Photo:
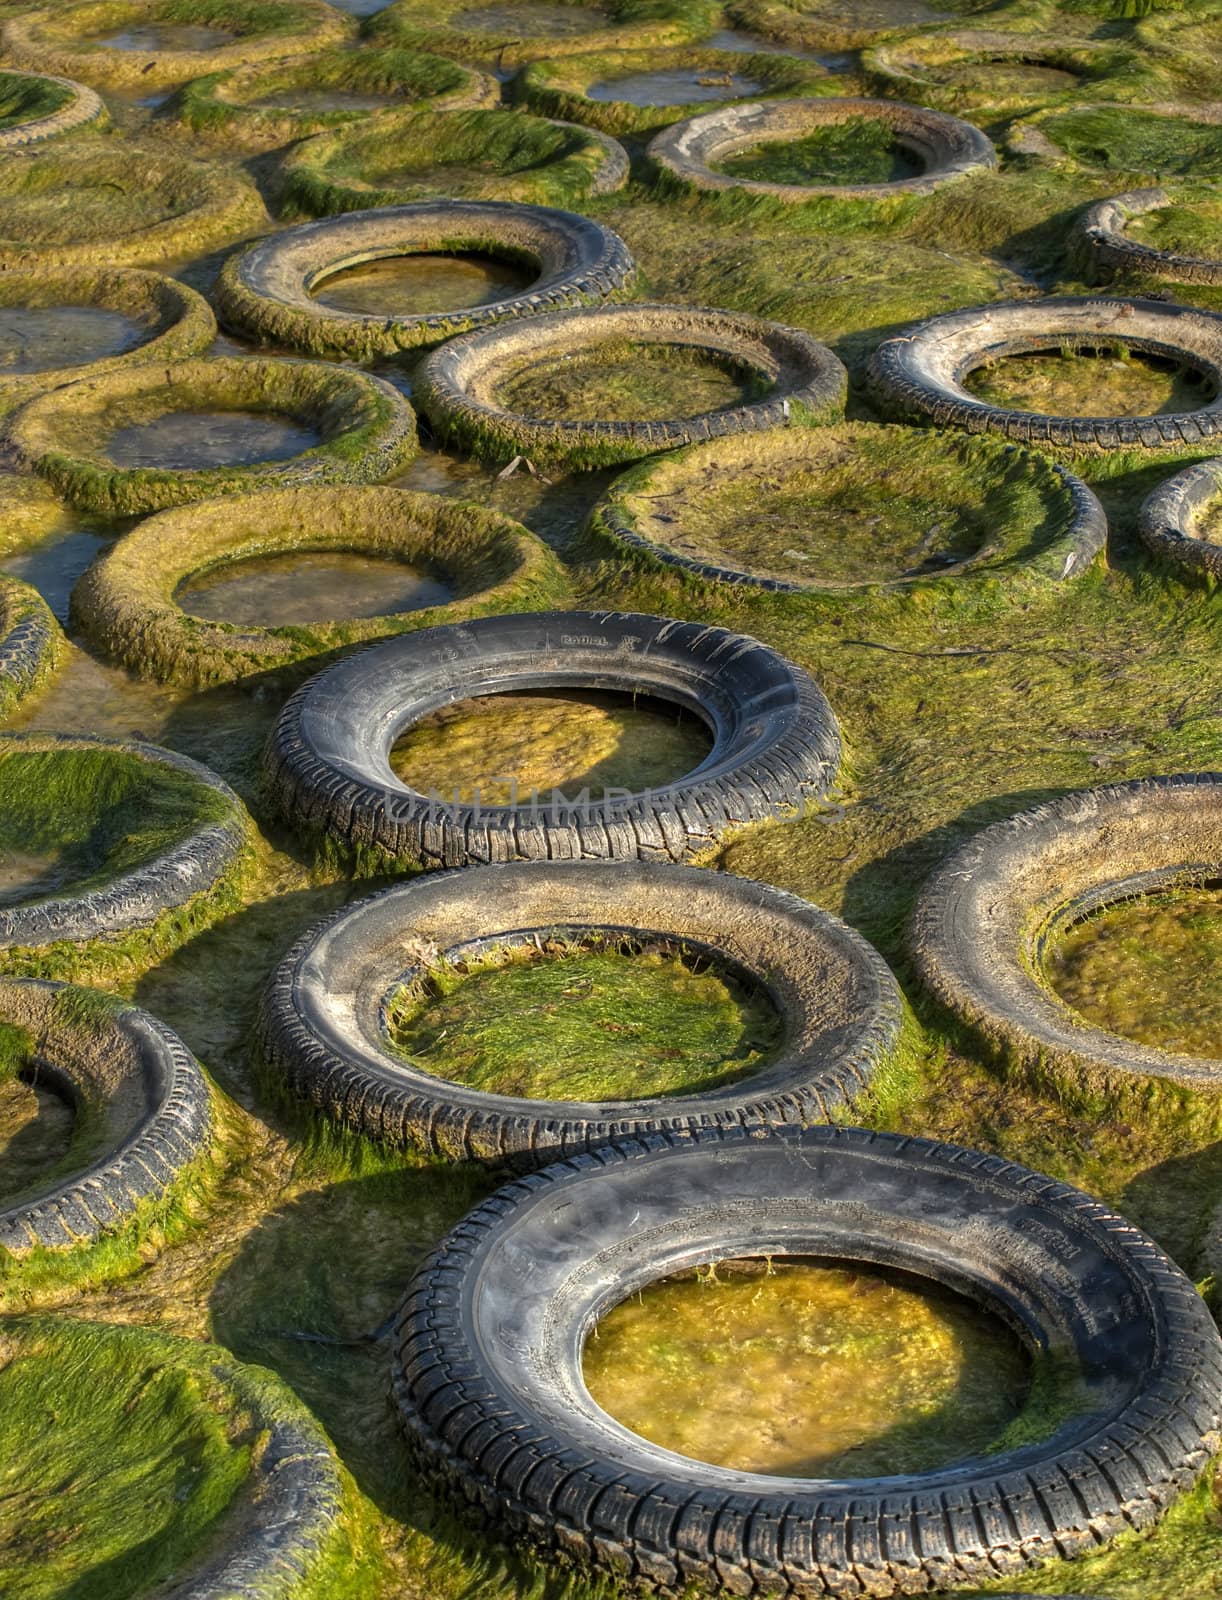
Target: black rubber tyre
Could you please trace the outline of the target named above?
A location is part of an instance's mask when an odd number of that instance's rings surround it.
[[[1148,1237],[1079,1191],[993,1156],[920,1139],[841,1128],[656,1135],[553,1166],[505,1187],[460,1223],[415,1277],[395,1328],[395,1397],[422,1477],[478,1517],[576,1562],[670,1594],[704,1585],[737,1595],[890,1595],[965,1585],[1096,1548],[1115,1533],[1151,1525],[1208,1464],[1222,1429],[1222,1340],[1194,1286]],[[1032,1350],[1053,1352],[1078,1366],[1084,1407],[1041,1442],[903,1477],[818,1481],[740,1472],[678,1456],[631,1433],[595,1406],[582,1380],[581,1348],[599,1316],[652,1280],[734,1255],[815,1255],[903,1268],[972,1298],[999,1315]]]
[[[1087,451],[1132,450],[1193,450],[1222,433],[1222,393],[1192,412],[1135,417],[1061,417],[999,408],[968,393],[962,381],[974,369],[1006,356],[1114,344],[1186,364],[1222,392],[1222,317],[1186,306],[1141,300],[1057,297],[1043,300],[1000,302],[936,317],[879,345],[870,361],[867,382],[882,405],[904,416],[970,431],[997,433],[1017,442]]]
[[[435,344],[466,331],[547,311],[599,303],[629,283],[635,272],[634,260],[620,237],[602,224],[568,211],[503,202],[446,200],[346,213],[274,234],[228,260],[216,285],[218,306],[227,323],[264,341],[326,358],[365,360]],[[529,263],[539,275],[527,289],[504,299],[465,309],[389,317],[327,308],[312,294],[331,274],[362,262],[440,249],[448,253],[479,252]]]
[[[1222,580],[1222,544],[1201,538],[1196,531],[1197,518],[1206,505],[1222,497],[1222,458],[1194,464],[1158,486],[1141,506],[1137,525],[1140,539],[1152,553],[1176,565]]]
[[[304,934],[272,976],[261,1010],[264,1052],[279,1081],[331,1117],[374,1139],[466,1159],[503,1160],[527,1167],[593,1148],[621,1135],[756,1122],[807,1124],[820,1121],[863,1089],[895,1049],[903,1016],[899,988],[882,958],[842,921],[779,889],[726,874],[668,865],[536,861],[505,864],[432,876],[392,888],[333,915]],[[773,1060],[749,1077],[697,1094],[597,1103],[531,1099],[486,1093],[432,1075],[389,1048],[384,1010],[394,992],[422,978],[433,963],[533,940],[557,932],[611,931],[630,940],[695,950],[767,993],[784,1021],[784,1037]]]
[[[215,773],[187,757],[149,744],[53,733],[5,734],[0,742],[0,754],[88,750],[149,764],[187,778],[216,801],[217,820],[203,820],[153,859],[76,893],[67,884],[61,893],[0,908],[0,954],[15,950],[29,953],[64,944],[80,946],[151,930],[163,913],[182,909],[198,897],[216,894],[235,875],[250,832],[250,820],[237,795]]]
[[[756,640],[719,628],[634,613],[543,612],[487,618],[400,636],[338,663],[304,685],[287,703],[269,740],[264,767],[272,799],[284,818],[305,832],[323,833],[342,848],[371,851],[398,864],[432,868],[527,859],[683,860],[701,852],[734,827],[781,814],[829,791],[839,765],[841,745],[837,721],[824,695],[805,672]],[[679,705],[704,720],[713,734],[713,748],[699,767],[669,785],[625,796],[612,790],[599,799],[550,797],[512,807],[450,804],[410,789],[395,776],[387,757],[396,740],[408,727],[442,706],[485,694],[542,688],[594,689],[651,695]]]
[[[107,121],[107,113],[101,98],[91,88],[66,78],[40,73],[21,73],[0,67],[0,80],[28,80],[32,88],[50,84],[63,93],[64,101],[55,110],[0,129],[0,153],[8,153],[51,139],[78,128]]]
[[[42,596],[29,585],[13,577],[0,574],[0,721],[8,720],[20,704],[32,697],[45,683],[55,668],[64,640],[58,624]]]
[[[1044,1069],[1062,1067],[1080,1084],[1108,1086],[1159,1077],[1202,1091],[1222,1092],[1222,1059],[1196,1058],[1142,1045],[1090,1025],[1038,979],[1045,952],[1063,931],[1097,909],[1135,896],[1222,879],[1222,775],[1203,773],[1150,779],[1069,794],[984,829],[948,858],[924,887],[916,907],[909,939],[914,959],[927,988],[965,1020],[1003,1057]]]
[[[519,453],[537,462],[576,470],[645,457],[684,444],[783,425],[831,420],[843,414],[848,374],[832,352],[805,332],[739,313],[649,304],[636,304],[557,313],[467,334],[430,353],[419,366],[413,393],[415,402],[443,436],[483,457],[502,462]],[[492,397],[498,375],[535,360],[597,350],[600,343],[609,349],[646,345],[674,347],[678,358],[696,353],[726,362],[770,385],[761,399],[684,417],[636,421],[545,420],[507,410]]]
[[[895,101],[827,96],[823,98],[772,100],[731,105],[674,124],[658,133],[648,145],[647,158],[667,177],[687,187],[708,192],[730,191],[798,204],[818,198],[879,200],[894,197],[927,195],[943,185],[996,166],[996,153],[990,140],[978,129],[956,117]],[[917,176],[892,182],[853,184],[788,184],[735,177],[715,169],[716,164],[755,145],[804,137],[814,129],[863,118],[884,123],[892,129],[896,142],[920,160],[924,170]]]
[[[88,990],[33,980],[0,979],[0,1021],[27,1030],[33,1044],[28,1080],[48,1087],[106,1124],[106,1148],[81,1169],[0,1209],[0,1250],[19,1256],[38,1248],[60,1251],[87,1245],[128,1222],[145,1202],[166,1196],[187,1168],[209,1149],[212,1127],[210,1093],[203,1071],[176,1034],[142,1010]]]
[[[1148,187],[1126,192],[1095,203],[1084,211],[1075,225],[1075,236],[1085,251],[1089,265],[1103,270],[1102,275],[1119,272],[1172,282],[1216,285],[1222,282],[1222,260],[1213,260],[1160,249],[1129,238],[1125,231],[1128,219],[1171,206],[1173,198],[1161,187]]]

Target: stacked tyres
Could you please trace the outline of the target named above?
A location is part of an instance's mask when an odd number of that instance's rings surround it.
[[[335,665],[304,685],[286,704],[267,747],[264,770],[272,799],[285,820],[346,850],[372,853],[384,862],[430,868],[526,859],[686,860],[737,826],[781,815],[829,792],[839,764],[842,748],[836,718],[820,689],[799,667],[750,637],[705,625],[617,612],[544,612],[491,618],[401,636]],[[657,697],[697,716],[711,731],[714,746],[701,765],[671,784],[634,794],[608,790],[601,798],[552,796],[520,805],[461,804],[411,789],[391,769],[389,754],[398,737],[414,723],[446,706],[485,694],[559,689],[608,691]]]
[[[262,1004],[262,1046],[278,1082],[328,1117],[379,1141],[467,1159],[506,1160],[522,1168],[590,1149],[623,1135],[755,1122],[805,1124],[822,1121],[866,1088],[895,1050],[902,1018],[901,994],[887,966],[862,938],[838,919],[779,889],[729,875],[661,864],[566,862],[519,862],[428,876],[345,908],[301,937],[274,974]],[[424,977],[433,960],[410,968],[408,950],[436,952],[435,961],[455,962],[559,934],[571,938],[592,932],[697,954],[768,997],[783,1023],[784,1037],[774,1057],[749,1075],[701,1092],[627,1101],[587,1103],[492,1094],[440,1078],[391,1048],[384,1017],[390,998]]]
[[[504,1188],[457,1226],[415,1278],[395,1327],[395,1396],[422,1477],[472,1514],[567,1559],[670,1594],[709,1584],[737,1595],[890,1595],[984,1583],[1051,1559],[1092,1551],[1116,1533],[1149,1526],[1207,1466],[1222,1437],[1222,1340],[1194,1287],[1149,1238],[1081,1192],[993,1156],[930,1141],[844,1128],[657,1135],[555,1165]],[[582,1378],[582,1346],[602,1314],[651,1282],[697,1265],[737,1256],[816,1256],[913,1271],[972,1299],[1001,1318],[1031,1349],[1074,1365],[1081,1406],[1040,1441],[909,1476],[837,1481],[745,1473],[679,1456],[630,1433],[594,1404]]]

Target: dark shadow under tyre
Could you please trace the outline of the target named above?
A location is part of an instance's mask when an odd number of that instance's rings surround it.
[[[1089,451],[1146,449],[1188,451],[1222,434],[1222,317],[1184,306],[1144,300],[1057,297],[1045,300],[1001,302],[936,317],[878,346],[870,362],[867,381],[880,402],[890,411],[936,425],[1000,434],[1016,442]],[[1069,350],[1095,350],[1111,346],[1161,358],[1186,367],[1213,388],[1213,398],[1193,411],[1132,417],[1058,416],[998,407],[969,393],[963,382],[975,370],[1007,357]]]
[[[829,791],[842,751],[836,719],[823,693],[802,670],[754,639],[714,627],[633,613],[546,612],[490,618],[398,637],[336,664],[300,688],[283,709],[264,758],[271,798],[286,821],[343,849],[403,865],[434,867],[524,859],[685,860],[737,826],[779,815]],[[531,689],[608,690],[656,697],[694,713],[712,732],[712,751],[698,767],[666,786],[630,794],[608,789],[600,798],[552,796],[517,805],[462,804],[412,790],[392,770],[388,756],[398,736],[429,713],[464,699]]]
[[[1222,458],[1198,463],[1164,482],[1146,500],[1139,511],[1138,532],[1141,540],[1152,553],[1179,567],[1188,568],[1222,580],[1222,542],[1202,536],[1201,523],[1208,506],[1222,504]]]
[[[66,1159],[67,1173],[0,1202],[0,1249],[20,1257],[37,1248],[61,1251],[87,1245],[132,1220],[145,1202],[165,1198],[192,1164],[207,1153],[211,1138],[210,1090],[199,1066],[178,1036],[145,1012],[93,990],[30,980],[0,980],[0,1024],[25,1036],[26,1051],[18,1075],[35,1086],[46,1087],[74,1108],[77,1129]]]
[[[277,1080],[328,1115],[374,1139],[462,1158],[505,1159],[528,1167],[598,1146],[619,1135],[760,1121],[804,1124],[819,1121],[864,1089],[895,1049],[902,1017],[900,990],[882,958],[842,921],[779,889],[720,873],[653,863],[522,862],[438,875],[387,890],[337,914],[305,933],[276,970],[263,1001],[261,1038]],[[391,1047],[385,1012],[398,993],[423,983],[434,965],[591,932],[615,935],[632,944],[697,952],[765,992],[783,1021],[783,1036],[773,1058],[750,1075],[697,1094],[597,1103],[531,1099],[488,1093],[437,1076]]]
[[[1094,1088],[1159,1077],[1197,1090],[1222,1091],[1222,1060],[1183,1055],[1141,1044],[1094,1026],[1062,1000],[1041,977],[1046,955],[1061,935],[1094,912],[1149,894],[1222,881],[1222,776],[1204,773],[1141,780],[1117,786],[1072,793],[984,829],[945,861],[923,889],[914,914],[909,944],[926,986],[1004,1057],[1036,1068],[1059,1070],[1081,1085]]]
[[[267,342],[327,358],[365,360],[433,344],[478,327],[601,301],[629,282],[636,268],[628,249],[613,231],[594,221],[563,210],[501,202],[444,200],[346,213],[274,234],[228,260],[218,280],[218,303],[226,322]],[[536,280],[518,294],[465,309],[393,316],[331,309],[313,297],[332,275],[360,263],[436,251],[480,254],[524,264],[537,273]]]
[[[1151,1525],[1208,1465],[1222,1429],[1222,1340],[1194,1286],[1144,1234],[1079,1191],[990,1155],[910,1137],[822,1127],[804,1130],[656,1135],[553,1166],[505,1187],[456,1227],[414,1279],[395,1329],[395,1394],[412,1452],[426,1480],[484,1522],[623,1581],[680,1593],[694,1583],[741,1595],[890,1595],[991,1581],[1047,1560],[1093,1550],[1119,1532]],[[1076,1372],[1079,1408],[1037,1442],[903,1477],[827,1480],[746,1473],[685,1458],[634,1435],[595,1405],[582,1377],[582,1349],[599,1317],[649,1283],[697,1265],[739,1256],[815,1256],[903,1269],[971,1298],[1006,1323],[1032,1351],[1062,1360]]]

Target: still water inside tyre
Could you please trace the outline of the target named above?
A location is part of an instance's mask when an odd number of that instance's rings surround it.
[[[661,1281],[616,1306],[597,1324],[584,1349],[584,1378],[594,1400],[621,1424],[657,1445],[719,1467],[799,1477],[860,1477],[919,1472],[1016,1442],[1031,1383],[1031,1364],[1021,1345],[998,1320],[966,1300],[921,1279],[870,1267],[788,1258],[726,1262]]]
[[[633,950],[604,940],[552,939],[536,947],[519,945],[475,966],[435,968],[421,997],[405,997],[388,1007],[389,1032],[394,1049],[431,1074],[487,1092],[531,1098],[602,1101],[706,1091],[756,1071],[773,1057],[782,1037],[781,1018],[761,989],[749,988],[705,962],[662,942]]]
[[[1057,994],[1091,1024],[1139,1043],[1188,1056],[1222,1059],[1222,888],[1210,887],[1172,894],[1147,896],[1124,901],[1070,928],[1053,949],[1047,961],[1047,976]]]

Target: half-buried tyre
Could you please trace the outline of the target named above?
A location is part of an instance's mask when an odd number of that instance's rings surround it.
[[[672,184],[703,192],[732,192],[793,204],[823,198],[879,200],[927,195],[943,185],[996,166],[996,153],[987,136],[971,125],[946,114],[887,100],[830,97],[763,101],[730,106],[677,123],[655,135],[648,147],[648,158]],[[893,181],[854,183],[788,183],[738,176],[717,170],[718,166],[754,147],[798,141],[816,129],[867,120],[889,129],[897,146],[913,157],[922,169],[918,175]]]
[[[384,636],[487,614],[554,605],[566,595],[563,570],[546,545],[520,524],[483,506],[384,486],[271,490],[177,507],[147,520],[112,546],[81,578],[72,594],[72,614],[111,657],[139,675],[196,687],[297,668],[298,679],[333,655]],[[277,577],[286,576],[285,562],[328,555],[366,558],[381,584],[377,612],[351,615],[320,594],[320,619],[249,623],[192,614],[188,586],[263,572],[266,560],[278,561]],[[422,587],[427,595],[414,610],[408,590]]]
[[[62,633],[51,611],[38,591],[20,580],[7,575],[0,575],[0,722],[7,721],[21,704],[35,695],[45,684],[54,670],[64,641]]]
[[[128,967],[170,950],[235,906],[251,825],[241,801],[219,777],[189,758],[149,745],[50,733],[6,734],[0,741],[0,848],[10,860],[4,904],[0,906],[0,962],[9,972],[56,977],[112,962]]]
[[[803,331],[738,313],[648,304],[556,313],[465,335],[432,352],[421,364],[414,393],[419,407],[443,436],[480,457],[503,462],[518,454],[536,462],[576,470],[631,460],[698,441],[792,424],[816,424],[842,416],[847,386],[846,370],[830,350]],[[714,372],[726,395],[714,409],[694,409],[690,415],[606,419],[603,384],[609,366],[631,375],[661,361],[681,375],[686,368]],[[540,382],[546,387],[553,377],[563,385],[564,407],[580,405],[581,415],[538,416],[533,397]]]
[[[1059,297],[1044,300],[1000,302],[934,318],[878,346],[870,361],[867,381],[886,409],[923,422],[999,434],[1018,442],[1092,452],[1131,449],[1190,452],[1220,435],[1222,426],[1222,317],[1185,306],[1142,300]],[[963,382],[972,372],[1008,357],[1044,352],[1095,351],[1115,347],[1182,364],[1214,393],[1196,410],[1144,416],[1060,416],[1003,408],[970,394]]]
[[[331,359],[368,360],[441,342],[455,335],[499,322],[601,302],[630,282],[636,267],[624,242],[603,224],[567,211],[501,202],[445,200],[347,213],[275,234],[227,260],[218,282],[218,305],[226,322],[268,343]],[[331,276],[360,263],[439,252],[449,255],[475,254],[524,266],[535,279],[519,292],[486,303],[442,312],[383,314],[328,308],[314,297]]]
[[[596,1147],[619,1135],[757,1122],[807,1124],[820,1121],[864,1089],[895,1049],[903,1013],[898,986],[881,957],[842,921],[781,890],[724,874],[674,865],[526,861],[431,876],[345,908],[304,935],[277,968],[263,1000],[262,1039],[276,1082],[331,1117],[375,1139],[465,1158],[509,1161],[527,1167]],[[630,949],[694,954],[767,996],[783,1024],[780,1041],[762,1066],[700,1092],[592,1103],[494,1094],[440,1077],[392,1045],[387,1014],[407,996],[427,994],[431,969],[548,945],[558,939],[571,946],[592,935],[619,940]]]
[[[1147,896],[1208,887],[1222,881],[1222,776],[1207,773],[1149,779],[1069,794],[984,829],[948,858],[922,890],[909,935],[913,955],[926,986],[1003,1058],[1089,1089],[1134,1086],[1148,1098],[1149,1079],[1157,1078],[1200,1091],[1222,1091],[1222,1060],[1154,1047],[1096,1026],[1053,991],[1046,965],[1060,938],[1095,914]]]
[[[1195,464],[1158,486],[1141,506],[1138,519],[1139,537],[1151,553],[1176,566],[1187,568],[1222,580],[1222,538],[1217,533],[1210,514],[1222,508],[1222,458]]]
[[[395,1329],[395,1394],[411,1450],[424,1478],[479,1519],[560,1556],[669,1593],[700,1583],[739,1595],[890,1595],[964,1586],[1097,1548],[1114,1534],[1151,1525],[1207,1466],[1222,1431],[1222,1340],[1194,1286],[1148,1237],[1079,1191],[990,1155],[910,1137],[823,1126],[815,1129],[655,1135],[552,1166],[504,1188],[456,1227],[414,1279]],[[825,1479],[747,1473],[686,1458],[632,1433],[595,1404],[583,1379],[582,1350],[600,1316],[650,1283],[698,1265],[740,1256],[803,1256],[902,1269],[962,1294],[996,1315],[1034,1352],[1065,1363],[1076,1379],[1077,1408],[1035,1442],[904,1476]]]
[[[1216,285],[1222,282],[1222,261],[1175,250],[1162,249],[1129,237],[1125,230],[1131,219],[1171,207],[1175,202],[1167,191],[1158,187],[1148,187],[1122,193],[1095,203],[1084,211],[1075,227],[1075,234],[1083,249],[1089,266],[1101,270],[1100,278],[1118,273],[1171,282]]]
[[[437,867],[522,859],[685,860],[743,824],[785,814],[830,789],[842,755],[838,726],[826,698],[804,671],[754,639],[718,628],[633,613],[551,612],[490,618],[401,636],[332,666],[298,690],[283,709],[264,756],[270,797],[286,821],[344,851],[402,865]],[[388,757],[400,733],[439,708],[484,695],[539,689],[608,691],[655,697],[690,712],[711,731],[712,747],[703,762],[675,782],[635,793],[610,788],[597,798],[559,794],[515,805],[466,804],[413,790],[396,776]]]
[[[117,517],[154,511],[214,496],[242,494],[252,489],[381,482],[403,470],[418,451],[415,415],[395,387],[372,375],[323,363],[267,359],[216,358],[119,370],[77,382],[27,403],[8,425],[7,439],[23,465],[43,477],[78,507]]]
[[[85,1246],[133,1221],[146,1203],[165,1199],[193,1165],[200,1162],[210,1147],[212,1128],[209,1087],[199,1066],[176,1034],[143,1011],[93,990],[30,980],[0,979],[0,1018],[4,1031],[4,1076],[13,1075],[66,1101],[76,1115],[73,1137],[61,1166],[68,1171],[47,1184],[36,1179],[19,1196],[6,1192],[0,1200],[0,1250],[19,1257],[37,1249],[63,1251]]]

